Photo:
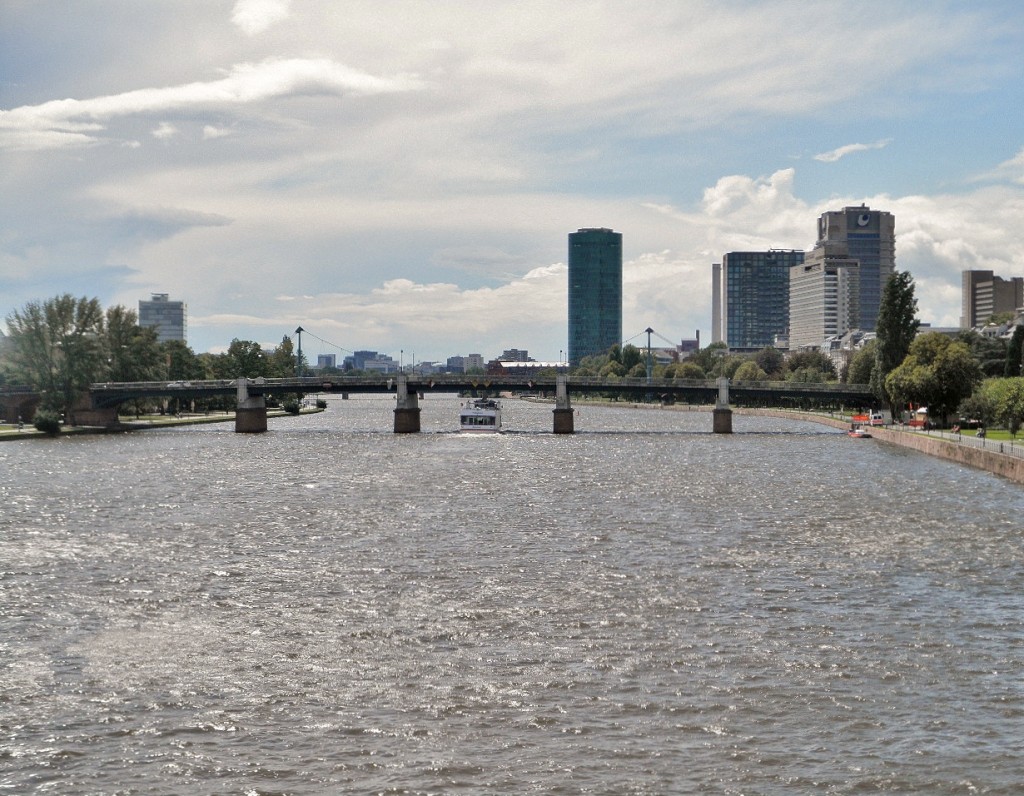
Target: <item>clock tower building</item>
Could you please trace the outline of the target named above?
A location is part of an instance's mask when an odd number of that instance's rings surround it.
[[[895,248],[894,217],[890,212],[873,210],[865,205],[859,205],[823,213],[818,222],[818,245],[832,244],[828,247],[834,250],[835,245],[845,246],[847,258],[857,261],[859,268],[859,308],[855,327],[868,332],[875,330],[883,291],[888,279],[895,271]]]

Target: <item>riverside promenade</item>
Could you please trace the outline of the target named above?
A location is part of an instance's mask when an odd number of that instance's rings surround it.
[[[1015,445],[1009,442],[957,435],[951,432],[934,430],[926,431],[898,426],[870,427],[870,432],[875,439],[909,448],[971,467],[988,471],[1018,483],[1024,483],[1024,445]],[[733,409],[736,414],[756,415],[805,420],[847,430],[852,423],[849,417],[829,416],[814,413],[772,409]]]

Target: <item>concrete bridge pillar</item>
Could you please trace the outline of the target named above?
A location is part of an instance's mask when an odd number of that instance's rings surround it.
[[[99,426],[111,428],[118,426],[119,420],[117,407],[93,407],[91,393],[82,393],[66,413],[67,422],[73,426]]]
[[[567,378],[565,374],[557,374],[556,379],[556,400],[553,412],[553,434],[574,434],[574,414],[570,404],[567,387]]]
[[[732,433],[732,411],[729,407],[728,392],[729,379],[725,377],[721,377],[717,380],[718,388],[718,398],[713,413],[713,433]]]
[[[267,431],[267,418],[266,401],[263,395],[250,396],[248,389],[249,380],[243,377],[237,380],[237,403],[235,429],[236,433],[262,433]]]
[[[421,431],[420,416],[421,410],[418,405],[418,397],[416,392],[409,392],[407,374],[399,373],[397,381],[396,407],[394,411],[394,433],[417,433]]]
[[[12,424],[19,422],[31,423],[41,400],[41,394],[34,392],[15,392],[4,395],[0,394],[0,420]]]

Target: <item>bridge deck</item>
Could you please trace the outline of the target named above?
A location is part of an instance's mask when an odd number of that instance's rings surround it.
[[[803,383],[760,381],[731,381],[728,388],[731,402],[789,406],[799,402],[873,406],[878,403],[869,386],[832,383]],[[652,397],[694,403],[714,403],[718,393],[717,381],[710,380],[680,380],[633,378],[623,378],[613,381],[594,379],[571,379],[567,385],[569,394],[606,394],[623,396]],[[97,408],[115,406],[128,400],[156,397],[198,398],[237,394],[237,380],[208,380],[204,381],[101,383],[90,385],[92,405]],[[407,377],[408,391],[420,393],[445,393],[471,391],[504,392],[555,392],[556,379],[517,375],[471,375],[439,374],[430,376],[411,375]],[[377,377],[324,376],[248,380],[246,386],[250,396],[304,393],[388,393],[396,391],[397,378],[382,375]]]

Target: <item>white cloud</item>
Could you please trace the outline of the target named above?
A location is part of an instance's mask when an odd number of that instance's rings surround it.
[[[232,107],[252,104],[289,96],[320,94],[337,96],[344,94],[366,95],[408,91],[421,87],[421,82],[409,77],[381,78],[348,67],[328,59],[276,59],[257,63],[235,65],[224,78],[208,82],[196,82],[164,88],[148,88],[84,100],[64,99],[0,112],[0,149],[44,149],[65,146],[81,146],[100,142],[99,134],[106,129],[103,123],[120,117],[167,112],[184,112],[208,110],[229,111]]]
[[[893,139],[884,139],[868,144],[864,144],[856,143],[842,146],[828,152],[814,155],[812,159],[822,162],[831,163],[839,160],[849,154],[865,151],[881,149],[886,147]]]
[[[1010,179],[1016,183],[1024,185],[1024,149],[1021,149],[1014,158],[1010,159],[999,164],[993,173],[986,176],[998,179]]]
[[[159,140],[168,140],[178,135],[179,131],[175,126],[167,122],[162,122],[159,126],[152,131],[151,135]]]
[[[204,125],[202,135],[204,140],[210,140],[229,136],[233,134],[233,130],[227,128],[219,127],[212,125]]]
[[[273,25],[287,18],[289,14],[290,0],[237,0],[232,12],[232,22],[250,36],[256,35],[263,32]]]

